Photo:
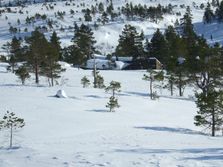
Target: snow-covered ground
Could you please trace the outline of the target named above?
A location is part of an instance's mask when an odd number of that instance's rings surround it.
[[[6,64],[0,63],[0,117],[2,117],[7,110],[14,112],[20,117],[25,119],[26,124],[24,128],[16,132],[14,138],[14,149],[8,149],[8,131],[4,130],[0,132],[0,167],[23,167],[25,166],[36,167],[120,167],[218,167],[223,166],[223,138],[219,136],[217,137],[211,137],[201,133],[202,129],[194,126],[193,122],[193,118],[197,110],[194,101],[188,96],[193,94],[193,89],[189,88],[185,91],[185,95],[182,99],[175,95],[171,98],[168,91],[164,91],[157,90],[160,95],[159,100],[153,101],[148,97],[148,83],[141,79],[145,71],[100,71],[101,75],[105,78],[106,85],[113,80],[121,82],[122,90],[119,94],[119,102],[121,107],[111,114],[105,106],[110,95],[109,93],[105,93],[103,89],[83,88],[80,82],[81,78],[85,75],[92,80],[91,70],[80,70],[67,66],[67,70],[59,81],[60,85],[53,87],[48,87],[46,79],[42,78],[40,87],[35,86],[33,77],[28,81],[26,86],[21,86],[17,78],[14,74],[6,72],[5,68]],[[54,96],[59,89],[63,89],[69,98],[56,98]]]

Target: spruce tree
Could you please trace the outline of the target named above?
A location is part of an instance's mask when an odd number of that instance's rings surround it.
[[[191,7],[187,7],[186,12],[182,19],[181,18],[181,23],[182,35],[181,33],[184,42],[187,48],[187,52],[185,56],[184,54],[184,58],[186,59],[185,64],[185,69],[183,69],[189,73],[193,72],[195,69],[193,68],[196,68],[195,61],[196,63],[196,57],[198,56],[199,52],[199,48],[198,41],[199,43],[199,38],[196,34],[194,30],[194,27],[192,23],[192,16],[190,8]]]
[[[180,26],[181,24],[182,31],[181,33],[184,38],[190,38],[195,36],[195,33],[193,28],[194,28],[192,23],[192,19],[193,17],[191,13],[191,10],[189,6],[187,6],[186,11],[186,12],[183,17],[180,21],[181,21]]]
[[[143,40],[139,33],[136,30],[136,28],[130,25],[125,25],[124,29],[123,29],[122,33],[119,37],[119,43],[117,47],[116,48],[116,55],[121,56],[129,56],[133,57],[133,60],[135,60],[144,56],[144,53],[142,41]]]
[[[194,27],[192,21],[193,16],[192,16],[190,7],[189,6],[186,8],[186,12],[183,17],[180,21],[181,21],[180,25],[181,29],[181,34],[183,39],[184,39],[189,51],[191,51],[196,42],[197,35],[196,34],[194,31]]]
[[[71,48],[72,50],[73,48],[73,52],[71,56],[78,57],[80,65],[81,65],[85,64],[88,59],[93,58],[93,55],[95,51],[95,49],[94,45],[96,42],[94,38],[93,33],[90,27],[87,26],[83,24],[75,31],[74,37],[72,39],[73,44]],[[75,55],[76,54],[78,55]]]
[[[102,2],[100,2],[98,6],[98,11],[101,13],[105,12],[104,11],[104,6]]]
[[[160,31],[158,28],[157,31],[154,33],[150,43],[149,52],[150,50],[150,56],[155,57],[160,61],[161,61],[162,64],[166,64],[167,62],[167,52],[168,54],[167,47],[167,41],[166,41],[164,36]]]
[[[59,59],[60,61],[63,60],[61,51],[61,47],[60,43],[61,45],[60,39],[57,34],[56,31],[53,31],[52,36],[50,38],[50,42],[56,51],[59,56]]]

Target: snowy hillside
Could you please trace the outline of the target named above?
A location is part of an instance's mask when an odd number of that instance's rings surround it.
[[[61,78],[57,79],[56,86],[48,87],[50,77],[46,73],[48,69],[43,69],[47,77],[40,76],[40,84],[36,85],[34,75],[31,70],[31,78],[22,86],[17,76],[11,72],[7,71],[8,64],[0,61],[0,167],[127,167],[223,167],[223,145],[222,129],[217,129],[216,137],[209,137],[210,129],[194,126],[194,117],[197,113],[194,94],[196,88],[191,84],[186,85],[183,97],[179,97],[176,89],[172,97],[169,90],[154,86],[153,92],[159,94],[159,99],[151,100],[149,96],[149,82],[142,79],[146,71],[142,70],[132,71],[120,71],[125,64],[120,57],[113,65],[115,70],[101,70],[100,75],[104,78],[106,87],[112,81],[117,81],[121,83],[121,92],[117,93],[119,106],[114,112],[108,112],[107,104],[111,95],[103,89],[93,89],[93,78],[91,70],[78,69],[64,62],[58,62],[66,71],[61,73]],[[193,16],[193,22],[196,33],[205,37],[210,45],[216,42],[223,43],[223,25],[215,22],[208,24],[203,24],[202,20],[205,6],[208,0],[113,0],[114,10],[118,16],[104,24],[100,20],[102,13],[92,14],[92,21],[86,22],[84,16],[84,11],[98,5],[101,1],[107,7],[107,0],[78,0],[49,2],[45,3],[41,0],[34,1],[28,0],[24,6],[16,6],[14,0],[0,0],[1,4],[8,7],[0,7],[0,56],[10,51],[1,47],[15,36],[25,38],[37,27],[49,38],[54,30],[58,34],[62,47],[69,46],[74,35],[75,22],[79,26],[83,23],[89,25],[93,30],[97,48],[96,62],[100,69],[111,68],[111,62],[105,59],[104,55],[114,52],[123,28],[126,24],[130,24],[137,28],[138,33],[143,32],[146,38],[150,39],[157,28],[163,31],[182,17],[186,10],[186,6],[190,6]],[[173,8],[171,12],[164,14],[162,20],[143,19],[136,16],[130,19],[120,11],[125,4],[131,2],[136,5],[138,4],[156,7],[160,4],[166,7],[170,4]],[[9,141],[10,133],[8,129],[1,129],[2,118],[7,111],[14,112],[19,118],[24,118],[25,126],[21,129],[17,129],[13,134],[13,147],[9,149]],[[90,86],[84,89],[81,82],[85,75],[90,81]],[[90,59],[87,63],[87,67],[92,68],[96,60]],[[57,91],[61,91],[64,98],[56,98]],[[37,47],[37,51],[42,59],[41,48]],[[37,63],[36,68],[41,67],[45,65]],[[42,46],[48,42],[40,45],[38,41],[36,46]],[[185,60],[182,56],[177,59]],[[23,61],[17,64],[22,65]],[[158,81],[154,81],[156,85]]]
[[[219,167],[223,165],[223,158],[222,137],[210,137],[201,133],[202,129],[195,127],[193,118],[197,110],[194,102],[190,97],[193,93],[193,88],[187,88],[185,96],[181,98],[175,95],[174,97],[169,96],[169,92],[157,90],[160,95],[160,99],[155,101],[151,100],[148,96],[148,83],[141,79],[145,71],[100,71],[105,78],[106,85],[112,80],[121,82],[123,91],[118,94],[121,107],[114,113],[107,112],[106,104],[110,95],[109,93],[105,93],[103,89],[83,88],[80,83],[81,78],[85,75],[92,80],[91,71],[85,70],[79,70],[66,66],[67,70],[59,82],[62,85],[49,88],[44,78],[41,79],[42,86],[36,87],[33,83],[33,77],[28,81],[26,86],[21,86],[16,77],[11,73],[7,73],[5,69],[5,64],[1,64],[0,71],[0,102],[1,106],[0,113],[1,118],[7,110],[15,112],[18,116],[24,118],[26,124],[24,128],[16,132],[14,138],[14,149],[7,149],[8,145],[8,135],[9,131],[1,131],[0,136],[0,167],[22,167],[26,166],[37,167],[90,167],[94,166],[117,167],[158,167],[156,166],[167,167],[182,166],[189,167]],[[59,89],[63,89],[69,97],[60,99],[54,96]]]
[[[23,37],[29,35],[34,28],[38,26],[47,26],[46,21],[38,19],[32,24],[26,24],[26,18],[35,16],[37,13],[41,15],[46,15],[48,19],[54,22],[53,28],[44,34],[49,36],[53,30],[57,31],[61,39],[62,45],[65,46],[69,45],[74,33],[72,28],[75,21],[79,26],[82,22],[90,25],[94,31],[94,35],[96,39],[97,43],[97,47],[99,51],[103,54],[111,53],[114,50],[118,43],[118,39],[124,25],[129,23],[136,27],[139,32],[143,30],[146,37],[150,39],[155,30],[159,28],[163,30],[169,25],[173,25],[177,19],[181,18],[185,11],[185,6],[190,6],[192,10],[193,17],[193,21],[195,24],[195,28],[198,34],[203,35],[208,39],[210,39],[210,35],[213,35],[213,41],[209,40],[210,43],[214,43],[216,41],[221,42],[223,38],[222,37],[222,32],[221,25],[212,24],[203,26],[202,19],[204,10],[200,9],[202,2],[205,6],[208,0],[154,0],[150,1],[146,0],[136,0],[131,2],[134,4],[140,4],[150,6],[156,6],[160,4],[166,7],[169,3],[175,7],[173,9],[174,13],[170,15],[165,15],[163,20],[159,21],[158,23],[154,23],[148,20],[140,21],[141,20],[131,21],[127,21],[124,15],[122,15],[115,20],[108,23],[104,25],[99,25],[98,29],[94,30],[93,26],[94,24],[100,16],[97,14],[93,17],[91,22],[87,23],[84,20],[84,15],[82,10],[88,8],[90,9],[92,5],[96,5],[100,2],[102,2],[107,6],[106,0],[81,0],[83,1],[76,0],[73,1],[61,1],[49,3],[39,3],[30,5],[29,3],[22,7],[10,7],[11,11],[0,14],[0,47],[8,41],[15,35],[19,37]],[[113,0],[114,8],[115,11],[118,12],[118,8],[124,7],[126,3],[132,1],[126,0]],[[21,31],[13,35],[9,33],[9,27],[11,26],[16,28]],[[54,14],[58,12],[66,12],[62,19]],[[6,4],[10,2],[6,0],[1,3]],[[73,14],[69,13],[73,9]],[[1,10],[7,10],[2,7]],[[181,15],[177,15],[180,11]]]

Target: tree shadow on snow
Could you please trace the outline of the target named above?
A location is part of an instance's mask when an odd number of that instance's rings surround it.
[[[195,148],[183,149],[151,149],[139,148],[135,148],[133,149],[116,149],[115,152],[125,153],[142,154],[163,154],[176,153],[189,154],[193,154],[192,157],[184,157],[181,159],[186,160],[223,160],[223,148],[203,148],[199,149]],[[202,154],[202,156],[200,155],[198,154]],[[204,154],[206,155],[203,155]]]
[[[109,113],[108,110],[102,109],[94,109],[90,110],[86,110],[86,111],[93,112],[98,112],[101,113],[99,112],[103,113],[104,112]]]
[[[124,92],[128,95],[132,95],[145,97],[149,97],[149,94],[147,93],[136,92],[130,91],[126,91],[128,92]]]
[[[13,150],[17,150],[21,148],[20,146],[12,146],[14,147],[9,148],[11,147],[0,147],[0,150],[7,150],[5,151],[10,150],[8,151]]]
[[[164,98],[178,100],[190,101],[194,102],[196,100],[192,98],[187,97],[189,98],[185,97],[183,97],[171,96],[161,95],[158,95],[159,97]]]
[[[24,84],[26,85],[18,84],[0,84],[1,87],[22,87],[20,88],[25,87],[29,87],[34,88],[32,87],[36,88],[40,87],[44,88],[48,88],[49,87],[44,85],[40,85],[32,84],[34,85]]]
[[[167,132],[178,133],[183,134],[198,135],[206,135],[202,133],[197,131],[194,131],[190,129],[180,128],[164,127],[136,127],[134,128],[148,130],[156,131]]]
[[[95,95],[87,95],[85,97],[89,98],[102,99],[106,97],[103,97]]]

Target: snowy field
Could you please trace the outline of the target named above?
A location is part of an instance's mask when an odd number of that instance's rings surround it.
[[[9,132],[5,130],[0,132],[0,167],[104,167],[211,167],[219,167],[223,166],[223,138],[219,136],[217,137],[211,137],[202,133],[202,129],[194,126],[193,122],[193,118],[197,111],[194,101],[187,97],[194,92],[191,88],[187,89],[183,98],[179,98],[177,95],[170,97],[168,91],[158,91],[160,95],[159,100],[153,101],[148,98],[148,83],[141,79],[145,71],[100,71],[106,80],[106,85],[112,80],[121,82],[122,90],[119,94],[119,102],[121,106],[117,111],[113,113],[107,112],[106,104],[110,95],[102,89],[86,88],[82,88],[80,82],[81,78],[85,75],[92,80],[91,71],[85,70],[78,70],[69,66],[59,81],[60,85],[53,87],[48,87],[46,79],[42,78],[40,87],[35,86],[33,77],[28,81],[26,86],[21,86],[17,78],[14,74],[5,72],[5,64],[0,63],[0,116],[2,117],[7,110],[14,112],[26,121],[26,126],[15,133],[13,149],[8,149],[9,142],[7,137]],[[69,97],[61,99],[53,97],[59,89],[63,89]]]

